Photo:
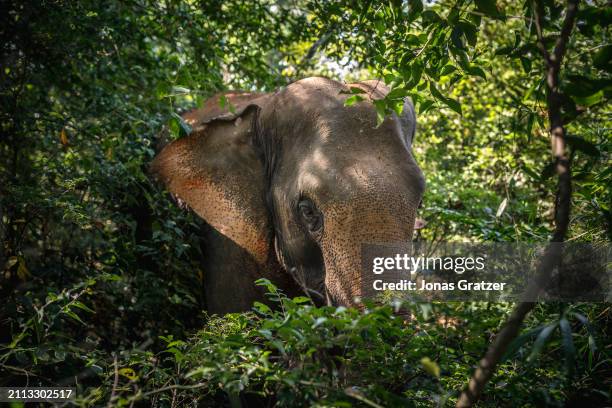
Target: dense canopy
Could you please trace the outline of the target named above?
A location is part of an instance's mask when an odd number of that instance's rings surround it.
[[[307,298],[288,299],[270,282],[262,280],[279,309],[256,303],[252,312],[212,317],[203,312],[200,218],[176,205],[160,185],[151,179],[147,169],[160,146],[159,133],[165,125],[172,140],[191,131],[179,115],[221,90],[271,91],[307,76],[320,75],[344,81],[379,78],[392,88],[386,98],[374,102],[380,122],[393,111],[400,112],[407,95],[415,102],[419,126],[413,147],[428,184],[419,216],[428,222],[415,239],[429,241],[546,242],[553,237],[608,246],[612,237],[610,152],[611,32],[612,10],[605,1],[508,1],[504,0],[384,1],[187,0],[71,1],[4,1],[0,15],[0,291],[0,386],[76,385],[76,405],[209,406],[442,406],[455,404],[476,366],[516,305],[509,303],[421,303],[404,305],[414,317],[407,323],[393,315],[393,305],[369,305],[367,313],[351,309],[312,306]],[[548,303],[537,304],[498,364],[479,401],[480,406],[601,406],[609,402],[609,303]],[[564,129],[562,155],[551,152],[551,127]],[[363,100],[356,90],[346,105]]]

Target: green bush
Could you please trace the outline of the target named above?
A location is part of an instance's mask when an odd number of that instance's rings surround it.
[[[428,181],[421,214],[429,223],[417,239],[427,240],[544,242],[553,228],[555,183],[551,170],[543,65],[535,44],[532,3],[494,1],[409,2],[215,1],[4,1],[0,27],[0,386],[78,384],[76,406],[167,406],[196,405],[430,406],[452,404],[511,308],[510,304],[478,303],[367,305],[364,310],[312,306],[306,298],[288,299],[264,282],[278,307],[272,310],[258,303],[251,312],[220,317],[203,313],[200,222],[194,214],[179,208],[148,176],[147,168],[160,146],[159,131],[167,125],[171,139],[183,135],[176,115],[222,89],[272,90],[302,77],[321,74],[349,81],[381,77],[393,88],[392,97],[375,105],[382,118],[409,94],[416,103],[420,124],[413,149]],[[484,394],[483,406],[598,406],[610,399],[607,377],[610,337],[608,304],[546,304],[537,307]],[[572,217],[568,239],[610,244],[611,222],[609,14],[602,1],[582,3],[561,78],[573,171]],[[559,33],[563,3],[546,1],[544,29],[551,37]],[[409,320],[394,314],[400,309]]]
[[[339,307],[313,307],[305,297],[288,299],[269,281],[261,280],[257,283],[267,287],[268,295],[278,309],[256,302],[252,312],[210,317],[205,327],[185,341],[163,336],[166,348],[159,353],[134,351],[121,355],[116,365],[107,366],[105,386],[91,391],[91,398],[102,402],[109,398],[118,406],[127,406],[136,401],[156,406],[188,405],[209,406],[386,406],[414,406],[419,407],[444,406],[453,402],[500,322],[511,308],[510,304],[473,303],[364,305],[364,311]],[[482,406],[505,406],[510,400],[514,406],[559,406],[578,397],[599,405],[609,397],[604,372],[609,361],[602,347],[610,341],[609,332],[595,333],[593,327],[605,310],[605,306],[548,304],[539,308],[520,337],[513,344],[483,401]],[[566,332],[573,338],[571,350],[566,343]],[[117,386],[111,387],[116,375],[118,379]],[[543,326],[542,319],[549,319]]]

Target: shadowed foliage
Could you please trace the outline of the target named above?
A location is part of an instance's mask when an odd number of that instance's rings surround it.
[[[191,124],[180,116],[222,91],[273,92],[302,78],[319,75],[349,83],[380,77],[390,91],[372,104],[372,121],[382,122],[393,112],[401,115],[407,96],[414,102],[419,125],[411,147],[428,185],[418,214],[427,224],[415,233],[415,239],[434,243],[444,241],[547,242],[559,228],[559,196],[569,210],[566,240],[608,245],[612,236],[610,149],[610,7],[603,1],[579,2],[564,48],[563,65],[555,67],[542,51],[553,52],[564,30],[569,5],[560,1],[457,0],[436,2],[310,1],[14,1],[0,5],[0,335],[0,386],[51,385],[76,386],[78,406],[309,406],[449,406],[456,403],[470,376],[515,305],[497,303],[367,304],[361,310],[313,305],[308,297],[281,293],[280,282],[261,280],[256,290],[268,297],[268,304],[254,303],[250,312],[209,317],[205,284],[208,270],[220,261],[204,249],[219,232],[179,205],[149,173],[150,162],[167,142],[188,143]],[[609,303],[548,303],[535,304],[483,386],[478,406],[605,406],[609,401]],[[567,161],[572,196],[559,193],[557,157]],[[356,108],[368,100],[362,88],[349,89],[343,106]],[[562,155],[551,154],[550,128],[562,123]],[[221,111],[234,110],[231,95],[208,100]],[[233,241],[224,246],[227,255],[248,258]],[[393,313],[400,309],[413,317],[408,322]],[[558,74],[557,82],[548,83],[552,66]]]

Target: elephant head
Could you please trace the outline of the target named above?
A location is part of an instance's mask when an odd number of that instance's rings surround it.
[[[201,108],[183,116],[193,127],[192,133],[169,144],[154,160],[153,169],[165,183],[168,189],[185,202],[213,228],[245,250],[257,266],[257,272],[243,274],[251,285],[257,275],[285,280],[288,276],[310,295],[330,304],[355,305],[355,299],[363,294],[363,275],[360,258],[362,245],[411,241],[418,207],[424,191],[424,178],[413,156],[411,147],[415,132],[416,120],[412,103],[407,99],[401,116],[391,115],[378,127],[376,123],[376,111],[370,100],[345,106],[349,86],[363,89],[366,99],[381,99],[389,90],[381,81],[368,81],[347,85],[319,77],[300,80],[273,94],[228,93],[224,95],[233,108],[229,111],[218,106],[219,97],[213,97]]]

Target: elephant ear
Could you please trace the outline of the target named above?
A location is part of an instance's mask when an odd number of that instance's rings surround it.
[[[402,113],[399,117],[400,123],[404,137],[405,136],[408,147],[411,148],[416,132],[416,115],[414,106],[412,101],[408,96],[404,100],[404,104]],[[375,100],[384,98],[390,91],[389,87],[380,80],[369,80],[351,84],[347,86],[362,89],[370,98]]]
[[[264,199],[265,182],[263,169],[252,141],[259,109],[268,97],[264,94],[229,93],[215,96],[206,101],[203,107],[184,114],[183,119],[192,126],[192,133],[170,143],[157,155],[151,166],[152,174],[162,181],[170,192],[183,201],[211,226],[243,248],[262,266],[267,262],[272,242],[272,232]],[[221,107],[219,103],[220,98],[224,98],[225,106]]]
[[[219,93],[207,99],[201,108],[195,109],[182,115],[183,120],[192,127],[193,131],[198,131],[207,124],[215,120],[232,121],[239,117],[250,107],[255,107],[261,105],[267,98],[267,94],[231,91]]]

